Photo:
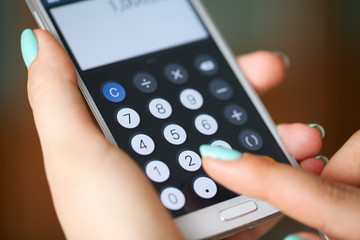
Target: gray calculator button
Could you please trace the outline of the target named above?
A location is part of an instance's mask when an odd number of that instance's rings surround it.
[[[165,67],[165,75],[167,79],[176,84],[183,84],[187,82],[189,77],[188,74],[187,70],[185,68],[178,64],[170,64]]]
[[[220,100],[229,100],[233,95],[233,89],[231,85],[225,81],[220,79],[216,79],[211,82],[209,87],[210,89],[211,94],[216,98]]]
[[[247,129],[240,132],[239,136],[239,140],[242,145],[247,149],[251,151],[256,151],[261,149],[263,145],[263,140],[261,136],[256,132],[252,130]]]
[[[195,59],[195,65],[198,70],[199,71],[203,74],[208,76],[212,76],[218,73],[219,69],[219,67],[217,61],[213,58],[209,56],[205,55],[201,55]]]
[[[144,72],[140,72],[135,75],[133,79],[134,84],[138,90],[139,90],[144,93],[152,93],[156,90],[158,86],[157,81],[153,76],[149,74]]]
[[[238,105],[234,104],[230,104],[226,106],[224,110],[225,117],[226,117],[228,121],[235,125],[242,125],[246,123],[248,118],[247,112],[241,107]]]

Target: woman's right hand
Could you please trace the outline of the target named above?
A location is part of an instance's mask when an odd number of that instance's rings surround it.
[[[360,131],[357,131],[348,141],[330,160],[319,176],[284,164],[278,164],[261,157],[246,153],[235,159],[225,160],[215,159],[215,156],[224,156],[234,154],[231,150],[220,149],[219,147],[201,146],[204,170],[216,181],[235,192],[267,201],[277,208],[286,215],[302,223],[326,233],[332,239],[339,239],[356,240],[360,239]],[[308,233],[300,233],[296,235],[302,239],[322,239],[316,235]],[[240,239],[242,232],[230,239]]]

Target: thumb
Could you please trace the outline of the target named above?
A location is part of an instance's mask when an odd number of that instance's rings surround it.
[[[88,111],[81,94],[77,86],[77,76],[74,68],[66,52],[49,32],[41,30],[32,31],[28,29],[23,32],[21,39],[21,44],[24,61],[29,68],[28,79],[28,95],[30,104],[33,110],[34,117],[37,128],[44,151],[55,153],[59,150],[62,151],[83,139],[90,139],[103,138],[103,136],[93,121]]]
[[[360,232],[358,226],[358,217],[360,213],[358,206],[360,199],[359,189],[331,182],[310,173],[292,167],[284,164],[279,164],[261,157],[249,154],[242,154],[232,150],[204,145],[200,150],[204,158],[203,165],[206,172],[215,180],[229,189],[237,193],[264,200],[276,207],[285,214],[303,223],[336,237],[340,237],[344,238],[344,233],[349,235],[345,239],[360,239]],[[227,161],[218,160],[213,158],[224,159]]]

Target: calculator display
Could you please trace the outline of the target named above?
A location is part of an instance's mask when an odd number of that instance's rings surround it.
[[[188,0],[127,0],[49,1],[43,0],[44,5],[53,21],[61,39],[64,44],[95,104],[118,146],[123,149],[137,162],[159,193],[161,201],[175,218],[236,197],[235,193],[229,191],[209,178],[202,168],[202,162],[199,152],[199,145],[208,144],[236,149],[242,152],[248,152],[275,159],[280,162],[288,163],[287,159],[217,45],[208,32]]]

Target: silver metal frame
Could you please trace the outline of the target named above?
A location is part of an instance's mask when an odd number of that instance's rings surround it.
[[[231,235],[241,230],[254,227],[262,223],[281,215],[278,210],[266,202],[244,196],[240,196],[214,205],[174,219],[176,223],[184,235],[186,239],[216,239]],[[190,0],[209,32],[242,85],[272,134],[286,156],[289,162],[295,167],[299,167],[298,163],[287,151],[278,134],[274,123],[255,91],[248,82],[236,63],[234,56],[211,20],[200,0]],[[63,46],[59,36],[40,0],[25,0],[38,24],[42,29],[47,30],[57,39],[59,43]],[[83,95],[94,115],[106,137],[111,143],[117,146],[116,142],[93,100],[78,72],[77,71],[78,81],[78,85]],[[219,215],[220,211],[247,201],[254,201],[259,208],[255,211],[230,221],[222,221]]]

